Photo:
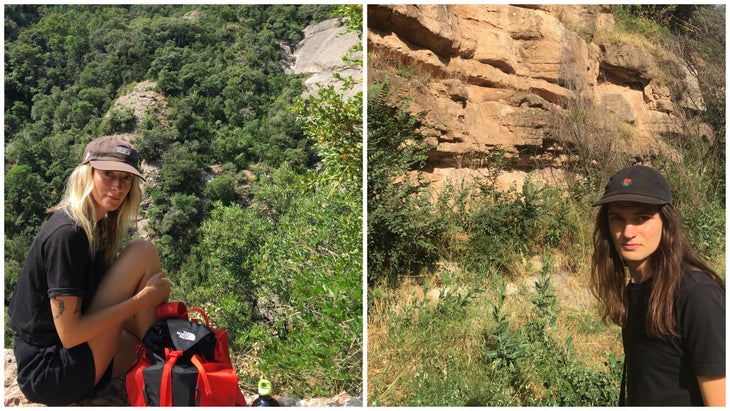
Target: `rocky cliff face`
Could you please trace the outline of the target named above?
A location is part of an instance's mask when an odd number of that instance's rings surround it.
[[[335,18],[311,25],[304,29],[304,37],[292,51],[286,45],[282,44],[282,66],[289,72],[306,75],[304,82],[307,88],[303,96],[304,98],[316,93],[320,86],[334,85],[338,88],[343,84],[332,76],[336,73],[346,77],[362,78],[362,68],[342,61],[349,49],[361,41],[356,33],[348,31],[339,18]],[[352,89],[345,95],[348,97],[354,95],[358,90]],[[361,58],[360,53],[356,53],[351,58]]]
[[[370,82],[387,76],[394,91],[394,104],[409,98],[411,111],[422,116],[423,131],[431,136],[427,141],[434,147],[430,154],[430,166],[435,173],[450,174],[463,167],[481,169],[485,154],[496,147],[502,147],[512,154],[516,168],[529,169],[562,166],[571,161],[605,161],[608,154],[622,151],[630,157],[641,158],[671,152],[658,137],[663,134],[686,133],[690,121],[684,113],[703,110],[703,103],[692,68],[657,46],[616,40],[604,34],[613,31],[614,19],[609,6],[591,5],[548,5],[526,6],[483,5],[372,5],[368,7],[368,58]],[[693,123],[697,135],[707,137],[707,128]]]

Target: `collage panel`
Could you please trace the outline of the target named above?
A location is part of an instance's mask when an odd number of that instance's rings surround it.
[[[725,405],[726,150],[725,146],[726,6],[681,4],[243,4],[16,4],[4,3],[4,276],[5,406],[215,406],[380,407]]]
[[[5,405],[148,406],[363,406],[363,130],[362,4],[118,4],[5,4],[4,97]]]
[[[367,225],[367,406],[583,406],[724,404],[725,398],[725,6],[629,5],[370,4],[367,8]]]

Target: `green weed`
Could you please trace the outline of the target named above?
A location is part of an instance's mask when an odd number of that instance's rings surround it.
[[[466,298],[468,294],[445,291],[440,292],[438,305],[424,297],[396,310],[390,307],[387,322],[388,332],[386,340],[377,339],[369,354],[370,366],[369,378],[371,405],[446,406],[476,406],[615,405],[621,362],[606,352],[601,367],[581,359],[573,346],[572,337],[559,328],[560,307],[550,276],[553,265],[550,255],[546,254],[540,275],[530,296],[510,296],[504,280],[494,275],[481,277],[483,288],[472,288],[474,297]],[[438,279],[444,281],[441,290],[453,290],[460,283],[476,277],[463,272],[458,276],[440,273]],[[532,310],[524,316],[515,314],[512,304],[514,298],[531,300]],[[428,286],[422,295],[430,295]],[[490,312],[488,319],[483,317],[484,312]],[[382,287],[377,294],[382,296]]]

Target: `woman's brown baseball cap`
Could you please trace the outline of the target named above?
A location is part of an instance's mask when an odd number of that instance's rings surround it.
[[[673,204],[671,190],[667,179],[657,171],[650,167],[637,165],[624,168],[615,173],[610,179],[601,198],[592,204],[595,206],[622,201],[656,205]]]
[[[113,171],[121,171],[133,174],[145,180],[139,168],[140,157],[136,149],[128,142],[117,136],[104,136],[91,141],[87,146],[84,151],[82,164],[90,164],[94,169]]]

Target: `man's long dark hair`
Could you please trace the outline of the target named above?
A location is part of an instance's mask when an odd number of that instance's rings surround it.
[[[648,304],[646,323],[648,335],[657,338],[664,338],[678,334],[673,311],[674,300],[683,275],[687,270],[695,270],[707,274],[725,291],[724,282],[690,246],[683,234],[680,217],[672,205],[659,206],[659,213],[663,221],[662,234],[659,246],[651,257],[652,277],[653,284]],[[601,205],[596,217],[594,233],[594,252],[592,257],[591,288],[593,293],[603,305],[602,321],[606,322],[610,321],[622,327],[626,325],[627,315],[627,285],[628,279],[621,256],[615,249],[608,223],[608,204]]]

